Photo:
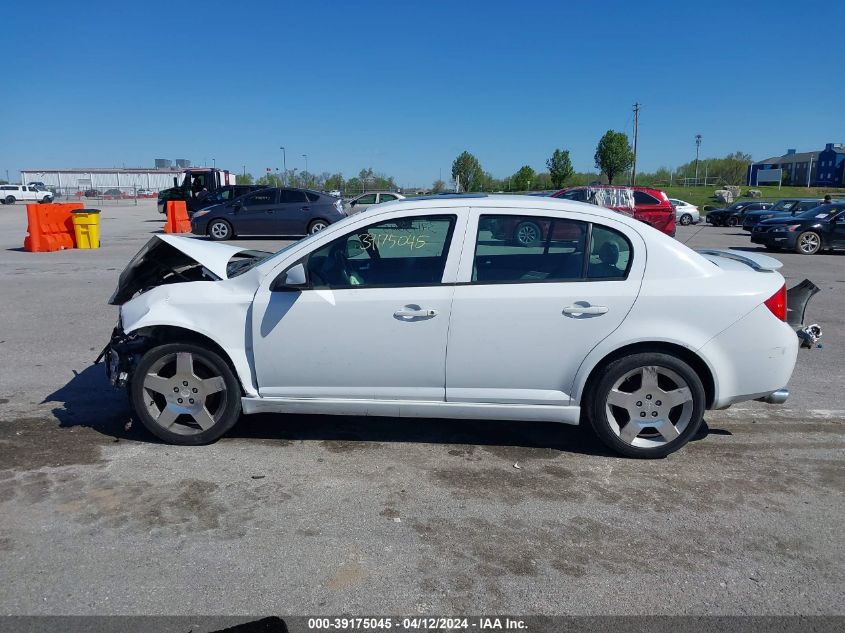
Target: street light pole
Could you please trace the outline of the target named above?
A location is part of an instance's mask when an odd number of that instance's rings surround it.
[[[284,146],[279,147],[283,153],[283,158],[284,180],[284,184],[287,185],[287,177],[286,156],[286,151]]]
[[[216,169],[216,159],[214,158],[212,159],[213,163],[213,168]]]
[[[702,137],[701,133],[695,136],[696,150],[695,177],[695,183],[697,187],[699,183],[698,181],[699,171],[699,160],[700,148]],[[705,187],[706,185],[706,178],[705,180]]]

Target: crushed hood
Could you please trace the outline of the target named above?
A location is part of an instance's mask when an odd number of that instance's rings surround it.
[[[192,281],[215,281],[227,278],[227,267],[233,257],[259,258],[269,254],[264,252],[191,238],[169,235],[154,235],[132,259],[120,275],[116,289],[109,300],[110,305],[119,305],[124,303],[138,293],[159,285]]]

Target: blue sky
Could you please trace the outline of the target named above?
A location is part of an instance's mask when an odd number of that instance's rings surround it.
[[[0,175],[16,179],[21,168],[152,165],[154,157],[185,158],[260,175],[266,167],[281,168],[281,144],[287,148],[287,167],[303,169],[305,153],[311,172],[342,171],[348,178],[364,166],[395,176],[400,185],[429,184],[466,148],[495,176],[508,176],[525,163],[540,171],[555,147],[569,148],[576,170],[591,170],[596,142],[607,129],[632,132],[632,103],[641,101],[639,168],[645,171],[694,159],[694,134],[703,134],[702,156],[720,156],[740,149],[759,159],[794,149],[817,150],[826,142],[845,142],[844,1],[829,0],[816,4],[775,0],[763,3],[709,2],[475,2],[301,1],[293,2],[39,2],[37,14],[26,2],[5,7],[2,51],[7,75],[16,87],[0,97]]]

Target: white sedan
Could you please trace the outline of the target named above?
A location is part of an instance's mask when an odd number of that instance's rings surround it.
[[[676,213],[676,222],[683,225],[697,224],[700,220],[700,215],[698,207],[687,202],[677,199],[668,199],[675,209]]]
[[[204,444],[220,438],[243,414],[262,412],[490,419],[590,424],[600,439],[617,452],[634,457],[662,457],[681,447],[698,431],[705,411],[752,399],[782,400],[796,360],[799,339],[786,321],[784,278],[775,270],[781,263],[767,256],[726,252],[697,253],[645,224],[594,205],[549,198],[481,195],[423,198],[385,204],[336,223],[271,255],[181,236],[155,235],[123,271],[110,303],[120,306],[120,320],[106,351],[107,372],[114,385],[127,386],[138,418],[154,434],[172,444]],[[529,226],[539,238],[527,245],[517,238]]]

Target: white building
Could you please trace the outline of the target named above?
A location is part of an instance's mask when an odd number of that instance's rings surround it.
[[[126,168],[75,168],[73,169],[29,169],[21,171],[21,183],[26,184],[30,182],[43,182],[46,186],[59,188],[65,190],[77,189],[81,191],[91,188],[101,190],[112,188],[131,189],[147,189],[155,191],[173,187],[173,177],[181,179],[182,169]]]

